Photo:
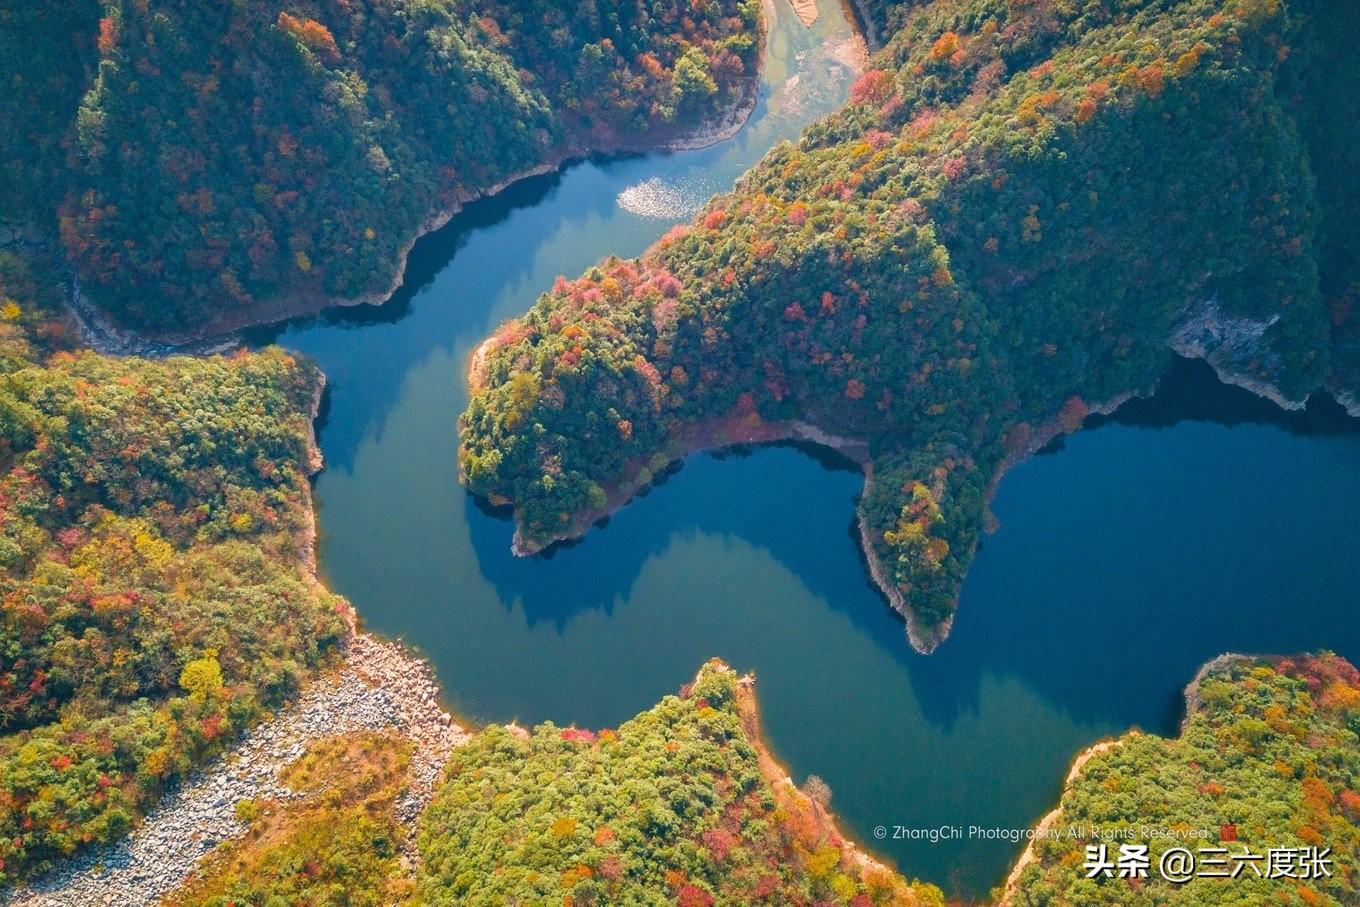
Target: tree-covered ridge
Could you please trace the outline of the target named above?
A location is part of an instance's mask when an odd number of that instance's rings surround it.
[[[146,361],[58,351],[44,360],[18,316],[0,325],[0,729],[0,884],[9,884],[88,844],[121,837],[170,780],[222,747],[238,731],[294,689],[343,630],[339,601],[317,586],[310,572],[309,436],[311,407],[321,385],[318,371],[277,350],[226,357]],[[40,298],[15,303],[21,311],[41,306]]]
[[[1090,830],[1087,836],[1051,835],[1035,841],[1032,863],[1023,870],[1005,902],[1016,907],[1047,905],[1191,905],[1230,904],[1331,905],[1355,904],[1360,894],[1360,672],[1334,654],[1311,657],[1258,659],[1240,658],[1212,665],[1191,690],[1191,708],[1180,737],[1170,740],[1135,732],[1089,760],[1065,790],[1054,827]],[[1164,852],[1170,847],[1222,847],[1234,855],[1248,852],[1264,856],[1271,848],[1329,848],[1329,876],[1268,878],[1265,864],[1255,860],[1260,875],[1248,865],[1236,879],[1198,877],[1182,885],[1168,883],[1155,871]],[[1085,848],[1112,840],[1109,853],[1118,854],[1118,843],[1148,844],[1153,870],[1145,880],[1085,876]],[[1119,831],[1149,827],[1186,831],[1209,828],[1214,837],[1207,841],[1171,837],[1118,839]],[[1222,825],[1233,825],[1237,840],[1219,843]]]
[[[492,726],[452,754],[443,784],[420,821],[418,898],[431,904],[677,904],[691,907],[716,904],[943,904],[937,888],[906,884],[896,875],[863,859],[834,832],[821,807],[788,785],[774,786],[763,772],[748,690],[731,669],[711,663],[682,691],[615,729],[595,732],[544,724],[527,733]]]
[[[561,279],[525,316],[504,326],[481,348],[473,369],[474,395],[463,418],[461,469],[473,491],[515,505],[523,549],[582,532],[586,522],[718,424],[809,422],[826,432],[869,442],[869,482],[859,510],[868,554],[884,591],[915,621],[915,641],[926,648],[942,639],[982,524],[989,488],[1000,468],[1056,432],[1077,428],[1091,407],[1153,386],[1168,362],[1171,341],[1199,346],[1221,370],[1298,400],[1325,381],[1349,381],[1348,309],[1323,297],[1337,274],[1356,265],[1325,240],[1353,229],[1354,209],[1319,205],[1313,164],[1360,119],[1312,108],[1314,83],[1357,71],[1354,55],[1319,37],[1348,17],[1334,5],[1311,0],[1087,0],[1075,3],[938,0],[918,10],[890,9],[901,26],[854,88],[850,105],[791,144],[783,144],[687,227],[677,228],[637,261],[607,260],[576,280]],[[1358,172],[1332,165],[1331,184],[1355,192]],[[1303,110],[1331,131],[1299,126]]]
[[[758,5],[752,0],[699,0],[681,5],[655,0],[593,0],[571,5],[464,0],[317,0],[202,3],[183,0],[45,0],[0,5],[5,45],[15,51],[8,102],[16,122],[32,125],[0,139],[0,157],[7,165],[0,198],[16,214],[46,227],[60,218],[60,235],[87,292],[125,323],[167,333],[264,317],[282,304],[380,294],[393,282],[402,249],[431,216],[519,172],[575,151],[629,146],[714,115],[753,91]]]

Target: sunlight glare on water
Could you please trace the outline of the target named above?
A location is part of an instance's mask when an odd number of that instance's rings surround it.
[[[912,874],[940,883],[952,894],[982,899],[1021,849],[1005,840],[929,843],[872,839],[875,825],[1028,827],[1052,807],[1070,761],[1083,746],[1131,726],[1174,732],[1183,686],[1202,662],[1228,649],[1289,651],[1326,646],[1355,659],[1360,649],[1360,525],[1345,504],[1360,499],[1360,436],[1288,430],[1253,416],[1220,424],[1226,405],[1186,414],[1178,403],[1068,438],[1061,452],[1024,462],[1003,482],[993,506],[1003,528],[986,538],[966,583],[953,637],[931,657],[916,656],[864,570],[852,519],[863,477],[786,447],[691,458],[679,473],[572,546],[535,559],[511,555],[511,524],[483,508],[459,485],[457,419],[468,403],[467,364],[474,350],[507,318],[522,315],[559,275],[574,277],[606,255],[638,255],[711,192],[724,190],[771,147],[849,96],[851,28],[833,0],[818,0],[819,18],[808,30],[777,0],[757,110],[738,135],[705,149],[576,162],[559,173],[525,181],[468,210],[415,248],[402,290],[384,306],[340,309],[253,337],[310,355],[327,373],[331,389],[317,430],[327,466],[316,480],[321,568],[333,589],[351,600],[368,628],[414,645],[435,666],[451,707],[473,720],[614,727],[685,683],[713,655],[756,674],[764,729],[775,752],[799,782],[814,772],[829,783],[843,827]],[[1190,385],[1192,402],[1210,399],[1213,378]]]
[[[617,195],[617,204],[624,210],[637,215],[671,221],[685,220],[696,214],[712,193],[712,187],[680,184],[676,185],[659,176],[655,176],[628,187]]]

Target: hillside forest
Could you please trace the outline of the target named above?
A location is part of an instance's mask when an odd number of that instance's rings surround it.
[[[687,451],[747,437],[822,435],[865,443],[869,452],[859,516],[865,550],[878,585],[909,621],[912,643],[927,652],[947,635],[960,586],[984,526],[990,490],[1006,466],[1131,394],[1151,391],[1175,351],[1207,358],[1224,378],[1294,407],[1322,386],[1351,402],[1356,388],[1357,177],[1354,105],[1355,57],[1345,49],[1360,25],[1336,5],[1312,0],[1176,0],[1066,3],[942,0],[920,7],[891,7],[892,38],[855,86],[847,107],[773,150],[735,186],[636,260],[609,259],[555,286],[484,342],[472,366],[473,396],[462,418],[461,472],[472,491],[516,510],[518,550],[528,553],[578,534]]]
[[[0,110],[13,128],[0,138],[0,202],[9,218],[43,234],[59,235],[65,259],[89,297],[122,325],[172,337],[210,333],[337,300],[388,295],[413,237],[460,204],[517,174],[585,152],[655,146],[754,100],[759,8],[754,0],[701,0],[681,6],[656,0],[586,0],[572,5],[494,0],[314,0],[282,5],[262,0],[218,4],[169,0],[7,0],[0,4],[0,58],[10,62]]]

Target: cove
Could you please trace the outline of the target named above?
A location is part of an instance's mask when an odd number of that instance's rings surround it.
[[[1180,690],[1202,662],[1225,650],[1280,651],[1325,647],[1360,658],[1360,527],[1352,516],[1360,494],[1360,434],[1325,402],[1289,417],[1190,364],[1177,366],[1156,398],[1131,404],[1007,474],[993,505],[1001,529],[986,538],[966,583],[953,636],[929,658],[910,652],[901,625],[868,581],[852,526],[859,472],[818,451],[783,445],[698,456],[578,543],[527,561],[510,556],[511,523],[479,506],[457,483],[456,419],[466,402],[465,368],[472,349],[505,318],[523,312],[558,273],[575,275],[605,254],[634,255],[785,138],[841,102],[853,77],[851,29],[841,9],[823,0],[815,27],[804,30],[783,0],[774,5],[763,93],[750,123],[728,143],[697,151],[582,162],[470,206],[449,227],[416,245],[402,290],[383,307],[339,310],[249,338],[277,342],[315,357],[332,381],[318,432],[328,466],[316,483],[322,571],[334,589],[350,598],[371,630],[405,639],[435,664],[452,708],[475,720],[614,726],[680,686],[711,656],[756,673],[767,738],[798,780],[818,773],[834,790],[833,806],[855,836],[903,868],[965,898],[982,898],[1022,848],[1009,840],[968,840],[968,825],[1023,830],[1054,805],[1067,764],[1088,743],[1134,726],[1172,734],[1180,714]],[[896,842],[874,838],[877,826],[963,826],[963,840]]]

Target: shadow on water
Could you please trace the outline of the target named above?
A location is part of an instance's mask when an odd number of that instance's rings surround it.
[[[576,200],[566,208],[549,204],[560,191],[563,180],[578,161],[556,171],[518,181],[494,196],[469,203],[449,224],[417,240],[409,257],[403,284],[385,304],[330,308],[317,315],[247,332],[241,336],[252,347],[276,342],[313,357],[325,372],[335,396],[345,399],[319,432],[329,468],[351,469],[361,442],[379,432],[402,395],[403,381],[413,368],[436,350],[452,350],[458,338],[482,333],[486,299],[503,287],[521,282],[532,274],[534,238],[560,228],[567,220],[607,211],[608,201],[597,200],[588,208]],[[490,230],[519,215],[531,221],[532,229],[516,233],[518,248],[500,248],[495,256],[472,254],[488,237],[510,232]],[[412,301],[438,288],[439,305],[414,305]]]
[[[1360,436],[1360,419],[1350,417],[1342,406],[1328,394],[1320,392],[1311,396],[1304,410],[1284,411],[1269,400],[1237,387],[1221,383],[1205,362],[1177,357],[1153,398],[1131,400],[1109,416],[1093,416],[1087,426],[1093,429],[1110,423],[1163,429],[1185,421],[1209,422],[1227,427],[1250,424],[1275,426],[1302,437]]]
[[[1290,585],[1301,580],[1285,570],[1267,577],[1233,576],[1240,546],[1209,541],[1225,525],[1195,504],[1174,512],[1165,500],[1142,502],[1159,511],[1147,522],[1138,501],[1121,501],[1111,466],[1142,484],[1136,468],[1089,446],[1127,450],[1163,470],[1194,465],[1194,448],[1211,459],[1231,449],[1227,438],[1185,436],[1186,456],[1154,461],[1163,430],[1255,429],[1269,433],[1264,444],[1295,437],[1359,438],[1360,420],[1351,419],[1329,398],[1319,396],[1303,412],[1287,413],[1241,389],[1221,384],[1204,363],[1176,360],[1154,397],[1128,403],[1111,416],[1092,418],[1084,431],[1065,442],[1076,457],[1052,457],[1063,445],[1046,449],[1059,477],[1075,463],[1089,461],[1089,474],[1076,476],[1077,488],[1064,489],[1038,473],[1004,480],[995,505],[1004,530],[986,538],[967,580],[953,634],[933,655],[924,658],[909,650],[901,622],[867,577],[852,516],[862,484],[858,467],[819,447],[783,444],[697,455],[585,537],[588,544],[558,545],[546,555],[523,560],[510,554],[511,525],[503,509],[493,511],[466,496],[470,536],[482,574],[494,584],[503,603],[522,607],[529,623],[548,622],[561,631],[576,615],[627,600],[646,562],[681,538],[703,532],[756,540],[832,608],[843,613],[908,672],[926,720],[945,730],[978,708],[986,676],[1015,677],[1081,722],[1173,733],[1182,713],[1181,689],[1202,662],[1225,650],[1293,650],[1330,646],[1350,657],[1360,656],[1354,618],[1360,592],[1339,595],[1323,569],[1321,591],[1289,597]],[[1291,611],[1287,622],[1262,603],[1263,596],[1276,587]],[[1171,498],[1194,474],[1155,476]],[[1005,532],[1013,517],[1024,522],[1024,532]],[[1061,500],[1089,487],[1085,502]],[[846,588],[855,566],[862,582]],[[1082,595],[1082,587],[1097,591],[1099,602]]]
[[[503,223],[517,210],[538,207],[560,184],[566,171],[581,160],[567,162],[551,172],[518,180],[496,194],[470,201],[447,224],[418,238],[408,256],[401,286],[383,303],[330,307],[319,313],[242,331],[241,337],[248,346],[258,347],[277,342],[286,332],[320,327],[363,328],[371,325],[396,323],[411,314],[411,302],[419,294],[432,286],[439,274],[447,268],[472,235]]]
[[[1042,459],[1068,448],[1088,460],[1096,444],[1106,456],[1072,479],[1074,489],[1034,483],[1031,476],[1003,481],[995,505],[1003,533],[986,539],[964,588],[953,636],[930,658],[909,661],[925,714],[946,725],[975,703],[981,670],[1018,675],[1081,720],[1107,719],[1173,734],[1185,710],[1181,691],[1202,662],[1224,651],[1293,651],[1331,646],[1352,659],[1360,655],[1355,613],[1360,592],[1341,580],[1348,568],[1334,559],[1346,546],[1344,533],[1334,538],[1338,548],[1301,551],[1297,564],[1283,563],[1281,550],[1251,551],[1251,540],[1273,545],[1277,527],[1247,525],[1267,510],[1250,492],[1287,480],[1288,463],[1271,459],[1272,448],[1287,456],[1290,437],[1360,439],[1360,423],[1327,395],[1315,395],[1304,411],[1287,412],[1245,390],[1220,383],[1206,363],[1176,359],[1153,397],[1131,401],[1109,416],[1090,418],[1084,431],[1047,447]],[[1256,430],[1251,445],[1260,455],[1234,466],[1230,438],[1213,428]],[[1096,509],[1095,519],[1074,520],[1058,493],[1091,490],[1084,507]],[[1095,490],[1096,483],[1116,488],[1125,476],[1137,487],[1163,487],[1165,495],[1123,495]],[[1203,485],[1218,460],[1237,497]],[[1005,533],[1008,518],[1019,512],[1028,519],[1023,533]],[[1104,600],[1097,602],[1071,591],[1084,587],[1099,590]],[[1042,583],[1008,589],[1016,574]],[[1197,496],[1205,504],[1177,507],[1177,498]],[[1315,514],[1320,525],[1336,521],[1339,511]],[[1070,531],[1077,525],[1095,528],[1089,533]]]
[[[843,551],[825,543],[828,526],[853,522],[854,503],[863,483],[857,464],[828,449],[803,443],[783,442],[762,446],[743,445],[697,454],[660,472],[655,482],[613,515],[597,522],[583,538],[557,543],[533,558],[516,558],[509,549],[513,528],[508,507],[493,508],[471,493],[464,497],[472,543],[482,575],[494,584],[502,602],[520,604],[529,623],[549,622],[560,631],[578,614],[598,607],[611,614],[615,602],[628,599],[644,563],[674,544],[678,525],[691,537],[700,531],[756,540],[781,562],[797,566],[800,577],[814,593],[834,603],[844,599],[843,574],[838,568]],[[745,485],[759,487],[743,506],[733,506],[732,494]],[[799,491],[815,485],[819,491],[815,502]],[[768,479],[777,474],[777,485]]]

